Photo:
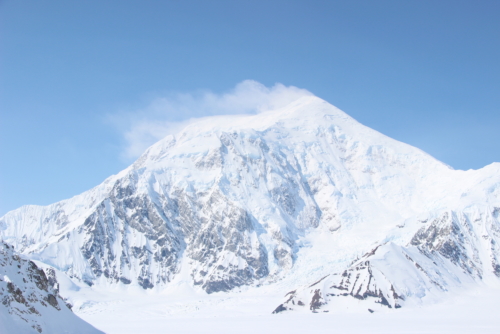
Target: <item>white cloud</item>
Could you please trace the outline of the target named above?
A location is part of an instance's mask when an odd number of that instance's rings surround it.
[[[119,128],[123,135],[125,141],[125,145],[123,154],[125,158],[130,159],[136,158],[145,151],[145,149],[167,135],[178,131],[197,118],[215,115],[242,114],[251,114],[282,107],[304,96],[313,95],[306,90],[292,86],[288,86],[278,83],[271,87],[267,87],[253,80],[247,80],[238,84],[227,93],[217,94],[207,91],[173,94],[167,97],[156,98],[145,108],[131,112],[114,114],[110,116],[111,121]]]

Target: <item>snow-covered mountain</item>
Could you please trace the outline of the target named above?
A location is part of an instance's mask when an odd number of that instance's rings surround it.
[[[150,147],[133,165],[81,195],[45,207],[29,205],[10,212],[0,219],[0,237],[25,255],[45,263],[88,285],[107,286],[111,285],[140,286],[145,289],[165,287],[174,279],[182,279],[208,292],[227,291],[239,286],[267,284],[284,280],[297,287],[277,309],[282,310],[301,307],[298,302],[315,311],[335,298],[352,297],[370,299],[397,308],[408,300],[421,299],[467,284],[500,277],[500,163],[495,163],[478,170],[454,170],[418,149],[394,140],[360,124],[343,112],[317,97],[306,96],[283,108],[252,115],[203,118]]]
[[[47,273],[33,262],[25,259],[15,252],[12,247],[0,241],[0,333],[91,333],[95,334],[102,333],[72,313],[71,306],[64,301],[59,294],[59,287],[53,269],[48,269]]]

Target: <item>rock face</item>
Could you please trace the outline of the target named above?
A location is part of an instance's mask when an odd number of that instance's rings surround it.
[[[0,241],[0,332],[7,333],[101,333],[72,313],[70,305],[65,303],[59,294],[58,287],[54,271],[49,269],[47,274],[33,262],[22,258],[19,254],[15,253],[12,247]]]
[[[133,165],[85,193],[46,207],[25,206],[0,217],[0,237],[25,255],[48,264],[89,285],[123,284],[140,286],[145,289],[165,286],[182,272],[192,283],[209,293],[229,290],[239,286],[264,284],[294,275],[309,277],[311,272],[334,270],[324,267],[325,263],[342,263],[344,269],[357,257],[382,244],[374,256],[391,245],[402,254],[407,251],[431,262],[452,264],[474,278],[480,278],[487,272],[500,272],[497,241],[500,189],[500,164],[492,164],[480,170],[456,171],[415,148],[391,139],[358,123],[340,110],[316,97],[303,97],[284,108],[250,116],[214,117],[201,120],[151,146]],[[385,272],[371,258],[347,270],[348,280],[336,284],[353,296],[375,295],[394,307],[400,302],[387,297],[386,284],[377,272]],[[311,296],[315,308],[326,300],[322,288]],[[355,278],[358,274],[368,279],[359,291]],[[448,212],[449,216],[433,223],[441,212]],[[404,294],[393,283],[398,297]],[[302,273],[296,266],[305,262]],[[314,251],[324,254],[319,259]],[[475,228],[479,224],[487,230]],[[467,224],[461,218],[468,217]]]
[[[339,298],[354,298],[384,305],[390,308],[400,308],[407,300],[415,297],[422,298],[428,295],[441,293],[481,279],[485,276],[499,276],[497,259],[498,253],[496,246],[500,240],[500,224],[496,217],[498,209],[487,212],[459,213],[447,211],[432,220],[427,220],[404,248],[391,242],[377,246],[342,272],[326,276],[309,286],[302,286],[286,295],[284,302],[275,309],[274,313],[303,308],[310,306],[310,310],[314,312],[320,309],[326,309]]]

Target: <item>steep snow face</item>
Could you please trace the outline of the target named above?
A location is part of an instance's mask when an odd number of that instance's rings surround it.
[[[48,269],[47,274],[34,263],[23,258],[14,252],[13,247],[1,242],[0,244],[0,333],[7,333],[102,333],[73,314],[69,307],[59,295],[57,282],[53,269]]]
[[[301,279],[346,268],[356,258],[376,247],[390,242],[398,247],[434,247],[433,231],[418,232],[424,221],[431,221],[445,211],[470,212],[482,225],[471,230],[470,235],[485,235],[481,229],[497,225],[500,190],[500,164],[492,164],[480,170],[456,171],[415,148],[391,139],[360,124],[338,109],[317,97],[303,97],[284,108],[249,116],[213,117],[201,119],[150,147],[133,165],[86,193],[46,207],[26,206],[0,217],[0,237],[26,254],[91,285],[105,286],[111,284],[139,285],[146,289],[164,285],[181,276],[208,292],[226,291],[238,286],[271,282],[286,277],[296,277],[290,282],[305,283]],[[476,253],[462,253],[466,256],[489,256],[489,260],[474,261],[470,275],[477,277],[480,272],[498,272],[496,259],[500,256],[496,245],[486,246],[483,242]],[[464,268],[466,259],[456,265]]]

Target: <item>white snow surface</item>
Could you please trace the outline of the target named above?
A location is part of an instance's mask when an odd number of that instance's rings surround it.
[[[56,281],[48,279],[43,271],[32,262],[21,257],[9,246],[0,241],[0,334],[14,333],[19,334],[50,333],[83,334],[97,334],[102,333],[78,317],[67,307],[65,301],[58,295],[58,285]]]
[[[0,219],[0,238],[27,256],[57,269],[59,281],[68,282],[61,290],[74,304],[77,314],[109,333],[162,332],[159,328],[170,326],[175,333],[196,332],[196,328],[212,328],[219,333],[269,328],[269,332],[297,332],[317,325],[319,334],[342,325],[350,334],[372,325],[371,332],[401,332],[402,320],[424,330],[418,319],[427,319],[438,326],[427,332],[446,333],[458,328],[471,330],[477,325],[464,326],[470,305],[486,310],[499,304],[486,294],[498,295],[500,224],[500,163],[494,163],[478,170],[455,170],[416,148],[389,138],[359,123],[337,108],[314,96],[305,96],[283,108],[254,115],[225,116],[204,118],[154,144],[134,164],[83,194],[45,207],[28,205],[8,213]],[[297,290],[296,298],[311,298],[315,292],[309,285],[326,276],[325,282],[349,288],[351,297],[358,291],[374,292],[386,297],[393,308],[390,312],[369,296],[363,300],[333,294],[329,284],[321,288],[322,305],[319,314],[310,314],[311,308],[289,307],[295,311],[271,315],[289,290]],[[435,313],[456,310],[455,316],[448,312],[449,328],[439,328]],[[336,280],[345,270],[366,278],[366,282]],[[483,325],[485,332],[499,332],[498,321],[491,319]],[[480,295],[486,301],[479,303],[463,290]],[[486,318],[489,311],[474,313],[474,321]],[[399,300],[390,296],[391,288],[404,297]],[[396,303],[405,307],[395,310]]]
[[[491,334],[498,333],[500,326],[498,311],[500,307],[500,289],[482,286],[453,294],[443,302],[421,306],[416,305],[394,310],[380,307],[374,309],[374,313],[370,313],[362,302],[354,299],[343,301],[330,308],[328,313],[293,312],[293,313],[271,314],[269,306],[275,304],[277,296],[269,291],[250,291],[236,294],[226,293],[207,296],[193,295],[184,291],[178,293],[145,295],[103,293],[83,305],[81,309],[76,311],[79,316],[109,334],[162,333],[215,333],[222,334],[245,333],[273,333],[277,334],[304,333],[330,334],[337,333],[361,334],[368,333],[393,334],[474,334],[478,333]]]

